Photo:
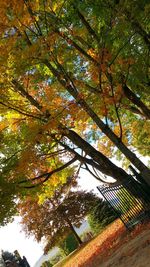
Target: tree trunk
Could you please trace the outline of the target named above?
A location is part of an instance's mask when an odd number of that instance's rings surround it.
[[[109,159],[100,152],[98,151],[83,139],[76,133],[74,131],[70,130],[68,130],[68,134],[65,135],[70,139],[70,140],[85,152],[87,156],[91,157],[94,163],[96,162],[98,165],[97,169],[101,171],[101,172],[114,178],[114,179],[118,181],[113,184],[117,185],[126,181],[129,180],[130,176],[121,168],[112,163]],[[124,188],[125,186],[126,190],[130,192],[130,194],[131,194],[136,197],[139,197],[138,192],[131,185],[129,186],[128,184],[124,183]],[[94,164],[93,167],[95,167]]]
[[[102,132],[113,142],[116,146],[127,158],[141,173],[141,174],[148,184],[150,185],[150,170],[146,167],[144,163],[140,161],[132,151],[126,147],[119,137],[104,123],[92,109],[87,103],[80,95],[78,91],[70,81],[67,74],[65,73],[65,69],[63,72],[63,68],[64,67],[60,66],[60,71],[54,68],[48,60],[45,60],[43,63],[47,66],[60,83],[73,97],[76,100],[77,104],[81,106],[85,111],[93,120],[97,125]]]
[[[123,88],[124,93],[127,98],[134,104],[140,108],[143,114],[148,119],[150,119],[150,111],[145,104],[141,101],[139,97],[135,96],[137,95],[131,91],[127,85],[124,85]]]
[[[125,104],[126,105],[123,105],[125,109],[126,109],[135,114],[137,114],[143,117],[144,119],[146,117],[140,109],[135,107],[136,106],[133,106]]]
[[[122,182],[128,178],[129,176],[123,169],[117,166],[113,163],[105,156],[100,152],[96,150],[96,149],[83,139],[75,132],[72,130],[68,130],[66,134],[65,134],[71,141],[85,152],[93,161],[93,163],[97,163],[98,165],[97,169],[106,175],[110,176],[117,180],[118,181]],[[92,166],[95,167],[95,165]]]
[[[149,50],[150,50],[150,35],[148,34],[147,33],[142,27],[137,20],[136,20],[132,18],[131,20],[131,24],[134,30],[135,29],[143,39]]]
[[[147,46],[147,47],[150,51],[150,34],[145,31],[142,26],[139,22],[134,16],[133,12],[128,10],[125,7],[124,11],[125,15],[126,13],[127,21],[131,23],[132,29],[133,27],[134,32],[138,33],[143,39],[143,40]],[[143,9],[144,11],[144,8]]]
[[[126,157],[141,173],[141,174],[147,183],[150,185],[150,171],[140,159],[136,157],[136,155],[129,149],[124,144],[120,139],[119,137],[115,135],[113,131],[100,119],[97,115],[87,104],[84,100],[83,100],[78,101],[78,102],[88,114],[93,120],[101,130],[116,146]]]
[[[77,240],[79,244],[82,244],[83,243],[76,231],[75,232],[74,228],[71,223],[69,219],[65,216],[65,219],[67,223],[68,224],[71,231]]]

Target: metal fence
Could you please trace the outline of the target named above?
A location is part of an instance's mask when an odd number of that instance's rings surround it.
[[[144,182],[143,181],[141,177],[138,177],[138,180],[133,177],[134,176],[129,176],[129,179],[122,183],[117,183],[117,185],[102,185],[97,187],[100,192],[104,198],[109,204],[128,229],[130,229],[137,224],[141,222],[145,219],[150,218],[150,190],[148,185]]]

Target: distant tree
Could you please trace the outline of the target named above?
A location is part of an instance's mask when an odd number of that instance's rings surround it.
[[[46,261],[42,263],[42,267],[52,267],[53,265],[53,263],[52,265],[50,261]]]
[[[7,251],[4,251],[2,250],[1,256],[4,263],[4,266],[8,266],[6,265],[10,264],[10,267],[12,266],[15,267],[30,267],[30,266],[25,256],[24,255],[22,259],[17,249],[16,251],[15,249],[14,253],[11,253]],[[0,267],[1,265],[2,260],[0,263]]]
[[[52,266],[56,264],[61,260],[62,260],[63,257],[62,257],[61,253],[58,252],[57,254],[50,259],[50,264],[52,264]]]
[[[15,261],[15,255],[14,254],[7,251],[2,251],[2,257],[4,261],[4,262],[8,260],[11,261]]]
[[[101,199],[97,200],[96,204],[92,209],[89,215],[88,216],[88,221],[90,225],[91,228],[95,234],[99,233],[102,230],[110,223],[116,219],[117,217],[117,216],[107,202]]]
[[[93,207],[95,203],[98,198],[91,192],[79,191],[74,192],[70,190],[66,195],[60,196],[56,194],[55,197],[47,199],[44,203],[40,205],[37,198],[28,197],[19,204],[18,209],[22,218],[22,223],[24,231],[29,235],[34,235],[37,241],[40,241],[44,236],[46,240],[45,253],[51,248],[57,245],[65,239],[68,234],[68,232],[72,232],[79,244],[83,243],[73,227],[79,227],[85,217]]]
[[[59,243],[59,247],[63,254],[67,255],[69,254],[77,248],[79,244],[78,243],[77,239],[75,237],[71,232],[63,241]]]
[[[0,208],[1,206],[0,213],[0,226],[3,226],[10,222],[12,222],[13,218],[13,217],[16,213],[16,194],[15,183],[9,181],[5,179],[6,178],[2,175],[1,174],[0,181]]]

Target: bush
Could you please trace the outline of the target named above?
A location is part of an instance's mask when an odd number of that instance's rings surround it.
[[[79,244],[77,240],[73,234],[71,232],[60,244],[59,242],[59,247],[64,254],[67,255],[69,254],[77,248]]]
[[[113,210],[107,202],[101,199],[99,199],[96,203],[92,210],[88,216],[88,221],[91,228],[94,233],[96,234],[103,230],[107,225],[114,221],[117,217],[117,216]]]

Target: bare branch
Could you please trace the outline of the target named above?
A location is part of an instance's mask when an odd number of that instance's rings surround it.
[[[100,176],[95,175],[90,169],[87,164],[85,164],[86,168],[85,169],[95,178],[100,181],[104,183],[108,183],[105,181],[104,181],[100,178],[98,177]]]

